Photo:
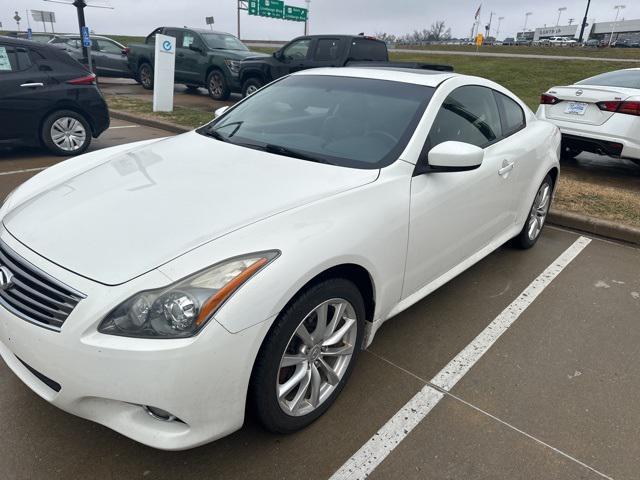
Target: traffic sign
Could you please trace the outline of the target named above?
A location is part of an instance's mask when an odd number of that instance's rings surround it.
[[[297,7],[286,5],[285,6],[284,19],[287,20],[303,22],[307,21],[308,15],[308,10],[304,8]]]
[[[259,0],[259,12],[260,16],[275,18],[284,18],[284,2],[280,0]]]
[[[81,30],[83,47],[88,48],[91,46],[91,41],[88,27],[84,26],[83,26]]]
[[[32,38],[32,30],[33,29],[29,28],[27,30],[27,39],[31,40]]]

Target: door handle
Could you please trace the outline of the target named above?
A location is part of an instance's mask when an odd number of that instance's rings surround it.
[[[39,82],[34,82],[32,83],[25,83],[20,85],[20,87],[30,88],[43,87],[44,85],[43,83]]]
[[[506,160],[504,160],[502,164],[502,166],[498,171],[498,175],[502,176],[514,169],[515,163],[516,162],[510,162]]]

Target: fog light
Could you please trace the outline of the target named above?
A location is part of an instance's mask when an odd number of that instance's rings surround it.
[[[146,406],[143,407],[149,415],[158,420],[170,422],[178,419],[173,415],[166,411],[156,407]]]

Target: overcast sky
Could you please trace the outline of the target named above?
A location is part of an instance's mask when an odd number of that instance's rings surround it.
[[[469,35],[480,0],[311,0],[311,33],[369,33],[383,32],[401,34],[428,27],[435,20],[444,20],[456,37],[465,37]],[[114,10],[86,8],[87,24],[99,34],[118,34],[145,35],[157,26],[163,25],[205,27],[205,16],[215,16],[215,30],[237,33],[235,0],[94,0],[114,6]],[[482,22],[487,24],[491,10],[495,13],[492,29],[492,36],[497,26],[497,17],[505,17],[500,28],[500,37],[513,36],[524,24],[525,12],[532,12],[527,27],[555,26],[559,7],[566,7],[560,23],[566,25],[571,17],[577,24],[583,18],[587,0],[482,0]],[[77,32],[76,8],[42,0],[0,0],[0,20],[5,28],[15,29],[14,11],[19,11],[25,26],[26,9],[55,10],[57,20],[56,31]],[[241,12],[242,39],[286,40],[303,33],[303,23],[251,17]],[[621,18],[640,19],[640,0],[593,0],[588,20],[611,21],[615,18],[614,6],[626,2],[627,8],[621,12]],[[287,5],[305,6],[304,0],[288,0]],[[32,22],[33,31],[42,31],[42,24]]]

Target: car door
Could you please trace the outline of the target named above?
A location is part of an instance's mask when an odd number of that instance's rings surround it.
[[[312,48],[313,52],[310,59],[307,63],[307,68],[335,67],[339,65],[341,59],[343,58],[346,47],[346,40],[338,38],[318,38]]]
[[[99,51],[101,62],[97,63],[98,69],[98,75],[110,77],[115,77],[128,76],[129,69],[127,57],[123,47],[112,41],[107,39],[100,38],[95,40]]]
[[[480,86],[462,86],[452,91],[442,104],[431,128],[419,162],[428,162],[428,153],[431,148],[446,141],[464,142],[483,148],[484,158],[480,167],[469,171],[430,171],[413,177],[411,183],[410,229],[403,297],[407,297],[449,273],[465,261],[490,250],[493,243],[513,227],[515,219],[516,203],[514,199],[513,171],[515,150],[506,142],[502,141],[502,122],[493,90]]]
[[[192,31],[184,30],[182,36],[180,43],[177,43],[176,72],[178,71],[178,63],[180,67],[181,78],[192,81],[195,85],[200,84],[204,81],[204,67],[200,66],[203,61],[204,44],[199,35]],[[199,49],[200,51],[193,50],[191,46]]]
[[[0,129],[0,140],[4,141],[18,139],[33,138],[38,135],[40,117],[43,101],[46,101],[46,89],[49,78],[47,74],[36,67],[27,48],[19,46],[14,46],[0,42],[0,117],[2,125]]]
[[[178,29],[167,29],[162,33],[165,35],[170,36],[175,38],[176,49],[175,68],[175,82],[178,83],[189,80],[188,74],[186,70],[184,59],[184,47],[182,47],[183,35],[183,31]]]
[[[272,78],[276,79],[294,72],[308,68],[307,64],[310,56],[312,38],[301,38],[293,41],[284,47],[276,58],[276,62],[272,67]]]

